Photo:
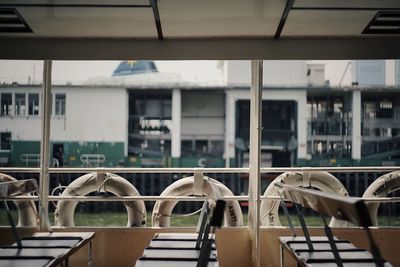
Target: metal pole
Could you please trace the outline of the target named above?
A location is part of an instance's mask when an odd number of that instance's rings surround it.
[[[49,147],[50,131],[51,100],[51,75],[52,63],[49,59],[44,61],[43,76],[43,89],[41,111],[42,122],[41,137],[40,171],[39,192],[39,216],[40,220],[39,229],[41,231],[49,231],[48,205],[49,185],[49,171],[50,151]]]
[[[261,134],[262,128],[261,124],[262,106],[262,96],[263,74],[263,62],[260,60],[253,60],[251,63],[251,79],[250,102],[250,154],[249,165],[250,169],[249,184],[249,218],[248,225],[250,234],[252,249],[251,266],[258,267],[260,266],[260,188],[261,187],[260,176],[260,156]]]

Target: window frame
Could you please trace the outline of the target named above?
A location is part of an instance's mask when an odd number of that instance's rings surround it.
[[[14,97],[12,92],[4,92],[0,93],[0,116],[3,117],[12,117],[14,114],[13,109],[14,111]],[[4,95],[10,95],[11,97],[11,104],[9,105],[8,106],[6,115],[4,112],[3,114],[3,99]]]
[[[40,110],[41,98],[39,93],[28,93],[28,116],[32,116],[35,117],[40,116]],[[32,110],[33,113],[31,115],[31,105],[30,96],[35,96],[33,95],[37,95],[37,114],[34,114],[34,109],[35,105],[33,105]]]
[[[54,116],[59,117],[64,117],[66,114],[66,94],[64,93],[54,93],[54,112]],[[63,97],[63,102],[62,100],[58,101],[57,102],[57,97],[59,96]],[[63,110],[61,107],[61,111],[64,111],[59,113],[60,110],[59,109],[60,105],[62,107],[63,105]],[[59,105],[59,103],[63,103],[64,104]]]

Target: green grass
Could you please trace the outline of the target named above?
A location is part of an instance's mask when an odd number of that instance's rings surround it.
[[[75,226],[89,226],[102,227],[100,226],[117,227],[126,226],[127,220],[127,214],[123,212],[112,212],[90,213],[81,213],[77,212],[75,215]],[[171,218],[171,226],[176,227],[185,227],[196,226],[199,216],[198,214],[190,216],[185,216],[173,215]],[[400,216],[380,216],[378,220],[379,226],[400,226]],[[307,225],[311,227],[316,226],[322,226],[322,219],[318,216],[307,216],[305,218]],[[0,209],[0,226],[9,225],[8,219],[4,209]],[[291,216],[294,226],[300,226],[297,216]],[[288,224],[286,218],[280,214],[280,218],[282,225],[287,226]],[[147,226],[151,226],[151,213],[147,213]],[[248,218],[248,214],[243,214],[244,221],[244,225],[247,225]],[[13,216],[17,222],[18,216],[16,212],[12,211]],[[54,225],[54,218],[51,213],[50,220],[51,224]]]

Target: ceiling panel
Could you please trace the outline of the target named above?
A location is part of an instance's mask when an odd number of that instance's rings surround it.
[[[126,37],[145,38],[152,37],[156,38],[157,36],[153,12],[151,8],[58,8],[51,8],[23,7],[17,9],[26,22],[32,30],[33,34],[16,34],[18,35],[40,37]],[[0,34],[2,36],[17,35],[15,34]]]
[[[360,36],[364,29],[375,15],[377,11],[322,11],[318,10],[314,11],[296,10],[292,10],[289,14],[286,24],[283,31],[282,37],[297,36],[326,36],[330,37],[351,36]]]
[[[148,5],[150,0],[94,0],[39,0],[11,0],[13,1],[7,0],[0,1],[0,6],[8,5],[12,6],[19,5]]]
[[[388,8],[400,8],[400,0],[296,0],[294,6],[295,7],[311,7],[332,8]]]
[[[227,37],[254,36],[273,36],[279,23],[285,5],[285,1],[275,0],[264,1],[264,0],[197,0],[169,0],[158,2],[161,21],[164,37]]]

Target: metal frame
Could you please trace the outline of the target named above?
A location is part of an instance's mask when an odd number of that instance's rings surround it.
[[[284,27],[290,11],[293,7],[295,0],[287,0],[284,11],[281,17],[281,19],[275,34],[274,39],[279,39],[283,30]]]
[[[41,112],[42,116],[41,117],[42,121],[41,126],[42,127],[41,132],[41,146],[40,169],[39,192],[40,199],[39,204],[39,216],[40,220],[39,229],[42,231],[49,231],[48,205],[49,185],[49,176],[50,154],[50,128],[51,106],[51,88],[52,66],[52,61],[46,60],[43,67],[43,92],[42,99],[43,103]]]
[[[252,266],[257,267],[261,265],[260,259],[261,253],[260,228],[260,206],[261,184],[260,168],[261,166],[261,147],[262,125],[262,100],[263,78],[263,60],[251,60],[251,78],[250,101],[250,138],[249,181],[249,205],[248,226],[250,234],[252,256],[251,258]]]

